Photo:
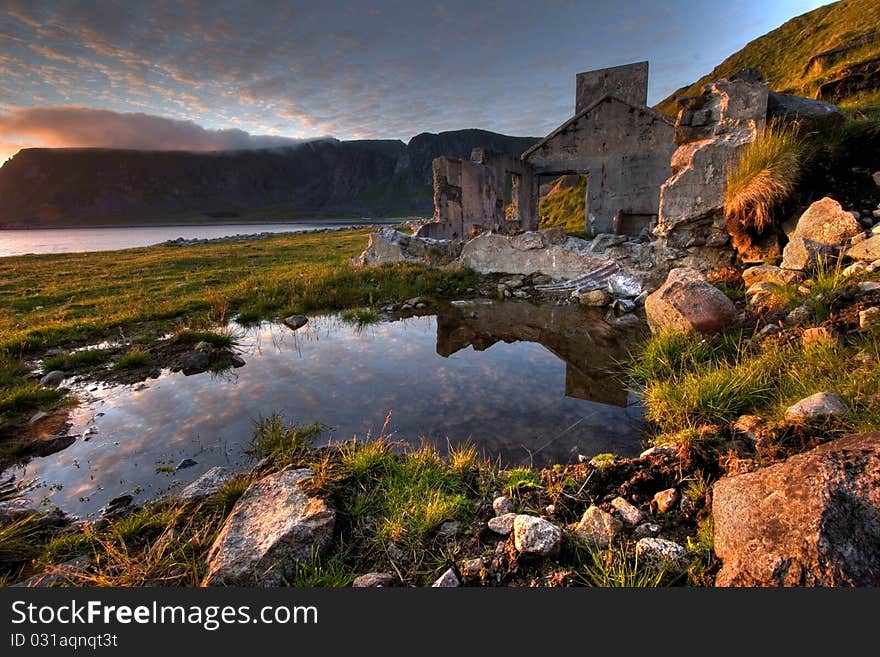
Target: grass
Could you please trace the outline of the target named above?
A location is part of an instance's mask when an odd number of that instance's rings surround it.
[[[213,348],[219,350],[227,350],[231,349],[237,345],[240,337],[234,330],[228,327],[224,327],[218,330],[197,330],[186,328],[182,329],[175,333],[172,339],[176,344],[187,345],[195,345],[202,342],[209,344]]]
[[[539,204],[540,228],[560,227],[568,233],[581,233],[585,230],[586,222],[585,210],[586,201],[587,175],[581,175],[577,185],[556,191],[540,199]]]
[[[340,318],[345,322],[359,326],[365,326],[379,321],[379,313],[371,308],[358,308],[356,309],[349,309],[343,310],[340,314]]]
[[[730,169],[727,181],[724,208],[727,227],[732,236],[735,248],[744,253],[751,245],[752,237],[761,235],[777,225],[780,209],[792,196],[798,183],[808,152],[807,142],[798,133],[798,127],[796,123],[783,124],[772,121],[757,139],[744,147],[736,165]]]
[[[119,359],[113,366],[122,369],[147,365],[147,351],[152,343],[176,329],[175,339],[185,342],[204,341],[219,349],[228,349],[237,340],[234,332],[207,330],[233,316],[244,325],[287,315],[362,307],[380,302],[439,294],[457,295],[476,285],[476,274],[465,270],[430,270],[410,262],[365,269],[352,269],[348,261],[365,247],[368,229],[346,231],[281,235],[244,243],[211,243],[187,247],[161,246],[82,254],[48,254],[0,258],[0,425],[22,420],[21,415],[57,402],[64,396],[59,391],[38,388],[29,381],[21,359],[54,347],[71,348],[121,336],[142,346],[141,350]],[[96,365],[101,354],[82,351],[60,357],[51,364],[84,368],[92,358]]]
[[[65,354],[61,354],[44,359],[42,365],[42,369],[44,373],[55,370],[59,370],[68,372],[103,364],[109,360],[111,355],[111,350],[105,349],[85,349]]]
[[[772,89],[793,93],[812,98],[823,81],[831,79],[848,66],[876,57],[880,52],[880,40],[843,53],[834,60],[809,67],[805,66],[812,56],[848,43],[875,30],[880,21],[880,6],[873,0],[849,0],[845,2],[832,3],[791,19],[778,28],[750,42],[743,48],[726,59],[712,71],[685,89],[679,90],[656,106],[659,110],[673,116],[676,112],[675,97],[698,95],[703,85],[721,78],[728,78],[744,68],[753,67],[761,71]],[[840,102],[851,107],[865,107],[876,101],[876,95],[863,98],[845,98]]]
[[[717,432],[707,430],[712,425],[727,425],[743,414],[759,415],[771,423],[783,421],[786,408],[803,398],[820,391],[837,393],[847,401],[851,412],[839,423],[838,430],[869,431],[880,429],[880,401],[872,391],[880,388],[880,369],[854,358],[857,353],[864,352],[880,357],[880,341],[874,333],[866,332],[843,344],[813,344],[806,348],[797,340],[767,340],[758,347],[731,349],[731,336],[718,338],[716,344],[696,335],[657,334],[648,342],[630,371],[643,385],[648,417],[656,428],[655,442],[691,443],[717,437]],[[834,287],[834,274],[829,273],[824,282],[814,284],[821,289]]]
[[[134,348],[129,352],[119,357],[113,364],[113,369],[118,370],[136,369],[143,367],[147,367],[155,363],[153,356],[148,350],[141,348]]]
[[[301,427],[287,423],[283,415],[276,412],[267,417],[258,419],[255,424],[253,441],[247,450],[247,454],[258,459],[267,458],[277,462],[295,463],[301,460],[308,451],[313,440],[320,435],[321,428],[320,424],[316,423]]]
[[[567,550],[573,553],[573,558],[579,567],[575,574],[576,579],[586,586],[608,588],[642,588],[671,586],[681,578],[681,573],[670,567],[659,567],[652,565],[640,564],[632,546],[612,545],[604,549],[584,543],[571,533],[566,533]]]

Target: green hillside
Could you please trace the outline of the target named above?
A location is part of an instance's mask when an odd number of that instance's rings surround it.
[[[792,19],[776,29],[746,45],[743,49],[729,57],[711,72],[690,86],[680,89],[655,107],[671,116],[677,113],[675,98],[683,96],[697,95],[704,84],[730,76],[747,67],[756,68],[762,72],[772,89],[809,97],[820,97],[853,112],[865,110],[875,112],[880,108],[880,0],[841,0]]]

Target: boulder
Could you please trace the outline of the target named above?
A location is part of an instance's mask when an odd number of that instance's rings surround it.
[[[783,93],[771,91],[768,96],[768,119],[777,118],[786,122],[798,121],[802,130],[815,130],[839,127],[845,123],[845,118],[839,108],[834,104],[819,100]]]
[[[41,386],[56,387],[60,385],[66,376],[63,371],[55,370],[49,372],[40,379],[39,383]]]
[[[352,583],[352,588],[368,588],[389,587],[394,585],[398,580],[395,574],[384,572],[372,572],[356,577]]]
[[[515,517],[513,529],[514,537],[514,544],[517,551],[523,555],[532,556],[552,556],[558,554],[561,547],[562,537],[561,530],[555,525],[546,520],[533,516],[520,514]]]
[[[716,580],[716,586],[772,586],[795,585],[826,586],[880,586],[880,431],[843,437],[777,464],[748,473],[724,477],[714,485],[712,511],[715,526],[714,543],[716,555],[724,562]]]
[[[875,235],[858,243],[851,247],[846,251],[846,255],[852,259],[865,262],[872,262],[880,259],[880,235]]]
[[[834,393],[820,392],[801,400],[785,410],[785,419],[790,422],[804,422],[827,419],[832,417],[845,415],[848,411],[847,405],[841,397]]]
[[[350,263],[355,266],[368,266],[400,262],[410,262],[421,261],[429,265],[442,266],[451,263],[458,255],[461,249],[460,242],[452,240],[442,240],[405,234],[390,228],[384,228],[370,235],[367,247],[360,256],[353,259]]]
[[[838,202],[828,197],[824,197],[810,206],[800,217],[795,230],[783,251],[782,269],[802,270],[814,265],[820,257],[833,257],[840,250],[846,246],[851,238],[862,232],[860,225],[850,213],[843,210]]]
[[[758,283],[768,283],[778,285],[788,285],[800,283],[805,279],[805,274],[800,271],[785,269],[770,265],[752,266],[743,271],[742,277],[746,287],[750,288]]]
[[[311,558],[315,550],[328,544],[332,537],[336,514],[323,500],[308,496],[301,487],[303,481],[314,476],[310,469],[287,469],[267,476],[252,484],[237,502],[220,531],[207,556],[207,574],[202,582],[203,586],[226,585],[256,582],[266,587],[279,584],[285,571],[297,562]]]
[[[713,333],[733,325],[737,318],[736,310],[732,301],[719,290],[707,282],[703,274],[696,269],[672,269],[662,287],[645,298],[645,309],[649,325],[654,332],[666,329],[677,331],[697,331],[703,333]]]
[[[483,234],[465,243],[457,262],[482,274],[501,273],[529,275],[539,272],[558,280],[573,279],[607,264],[608,261],[598,256],[590,250],[589,243],[578,238],[570,237],[562,244],[551,244],[544,248],[534,248],[523,250],[513,245],[519,236],[512,238],[496,234]]]
[[[641,564],[658,568],[667,568],[682,569],[687,567],[689,561],[687,551],[684,547],[673,541],[660,538],[646,537],[638,540],[636,544],[636,556]]]
[[[215,494],[229,481],[235,476],[234,471],[222,466],[214,466],[188,485],[176,496],[178,500],[183,502],[196,501],[209,497]]]
[[[606,548],[612,543],[614,539],[623,529],[623,523],[608,513],[593,505],[586,510],[574,529],[576,533],[587,542],[601,548]]]

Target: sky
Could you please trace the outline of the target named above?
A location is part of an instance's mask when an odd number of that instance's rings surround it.
[[[699,78],[746,43],[828,0],[527,0],[350,1],[196,0],[129,2],[125,0],[0,0],[0,164],[22,147],[88,146],[196,150],[271,147],[319,137],[408,139],[419,133],[475,127],[518,136],[543,136],[573,115],[576,72],[649,60],[649,105]]]

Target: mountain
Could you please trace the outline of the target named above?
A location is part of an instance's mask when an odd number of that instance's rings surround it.
[[[741,50],[727,58],[710,73],[691,85],[678,90],[655,107],[671,116],[677,113],[675,98],[698,95],[702,85],[721,78],[727,78],[745,68],[756,68],[762,73],[773,90],[819,98],[851,110],[870,109],[875,111],[880,105],[880,2],[876,0],[844,0],[819,8],[794,18],[769,33],[750,42]]]
[[[292,147],[263,150],[211,152],[149,151],[81,148],[59,149],[24,149],[0,167],[0,225],[10,227],[105,225],[159,221],[208,221],[212,219],[287,219],[300,217],[425,215],[432,213],[431,162],[436,156],[468,157],[473,148],[483,147],[517,156],[537,141],[533,138],[512,137],[480,130],[461,130],[436,134],[422,133],[406,144],[398,140],[319,140]]]

